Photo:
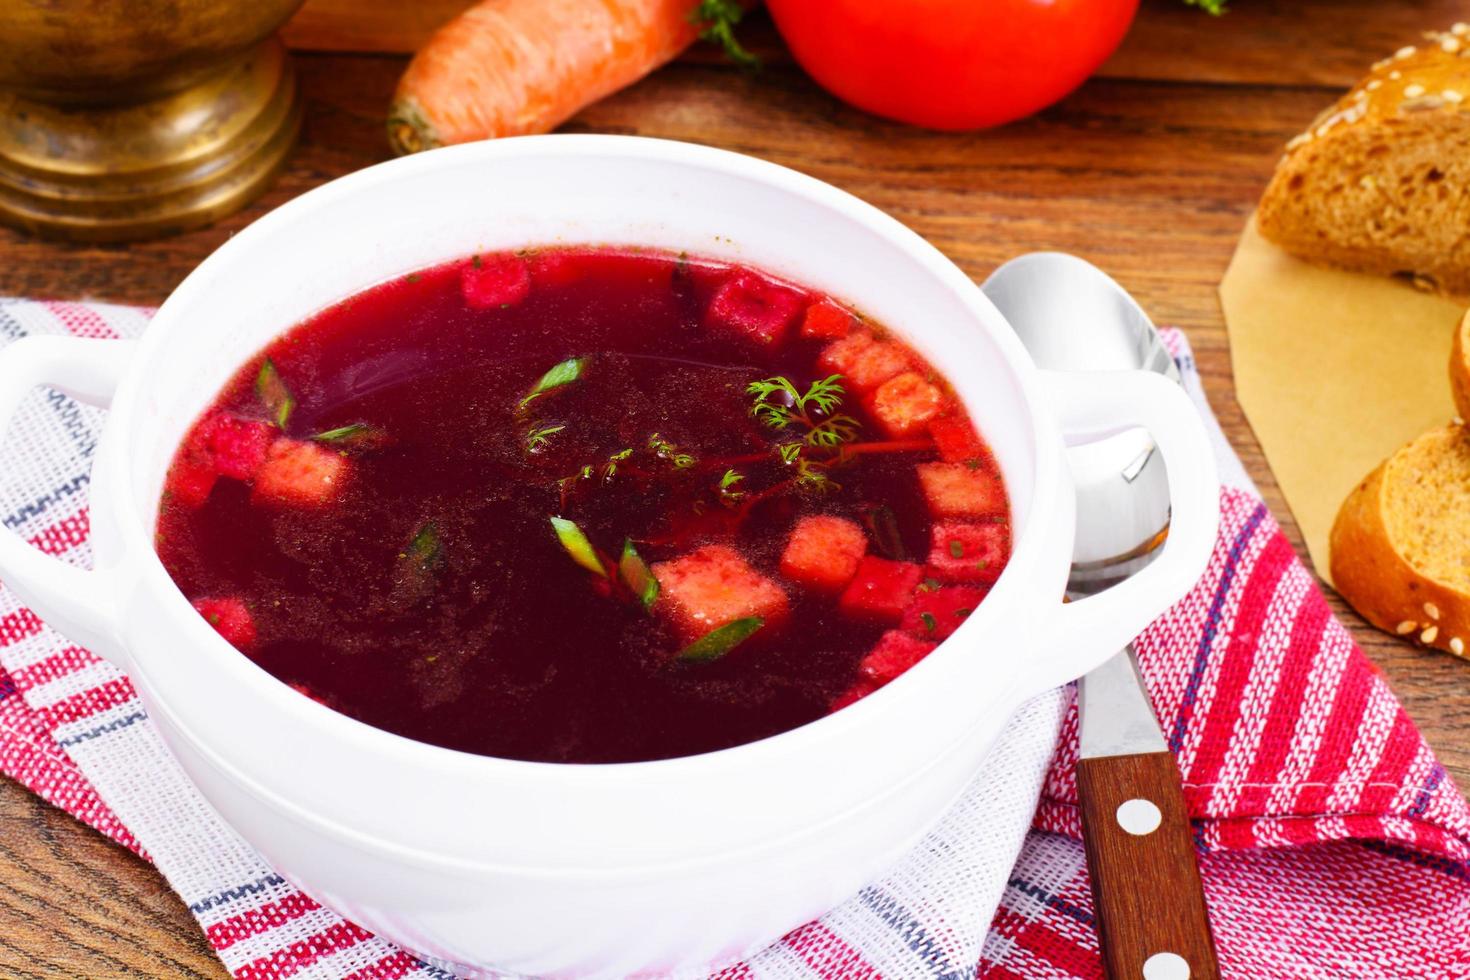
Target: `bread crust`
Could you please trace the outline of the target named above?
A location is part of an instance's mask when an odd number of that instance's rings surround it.
[[[1403,448],[1368,475],[1349,495],[1338,512],[1330,536],[1330,569],[1335,588],[1354,609],[1375,627],[1410,641],[1465,657],[1470,649],[1470,595],[1421,574],[1393,546],[1384,512],[1386,473]],[[1432,430],[1420,439],[1445,430]]]
[[[1449,377],[1452,394],[1460,422],[1470,422],[1470,337],[1466,337],[1470,330],[1470,311],[1466,312],[1456,328],[1449,363]]]
[[[1264,236],[1292,254],[1311,262],[1374,274],[1404,277],[1422,288],[1453,296],[1470,296],[1470,162],[1464,163],[1470,149],[1470,27],[1458,25],[1450,32],[1430,35],[1425,44],[1407,47],[1374,66],[1372,71],[1289,144],[1261,200],[1257,225]]]

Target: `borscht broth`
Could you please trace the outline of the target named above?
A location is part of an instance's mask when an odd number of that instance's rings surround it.
[[[435,745],[510,759],[573,763],[644,761],[723,749],[801,726],[874,691],[922,659],[980,604],[1010,556],[1009,506],[996,463],[942,376],[884,328],[831,298],[751,268],[656,251],[560,247],[481,255],[404,275],[340,302],[284,333],[241,369],[184,438],[167,475],[157,526],[157,550],[174,583],[228,642],[299,693],[371,725]]]

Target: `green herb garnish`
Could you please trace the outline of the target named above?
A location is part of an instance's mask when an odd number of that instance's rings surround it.
[[[771,428],[783,429],[795,422],[805,421],[809,429],[817,423],[811,416],[813,409],[828,414],[841,405],[845,391],[840,382],[842,375],[836,374],[812,382],[803,395],[788,378],[779,376],[751,382],[747,387],[746,392],[756,397],[750,413]]]
[[[528,394],[520,400],[519,409],[524,410],[527,405],[536,398],[548,392],[580,380],[585,366],[586,358],[571,358],[555,365],[546,372]]]
[[[295,406],[295,400],[286,386],[274,364],[269,358],[264,358],[255,381],[255,391],[278,427],[284,429]]]
[[[744,47],[735,36],[734,28],[741,20],[745,12],[744,6],[737,0],[701,0],[700,4],[690,15],[690,21],[700,27],[699,39],[718,45],[734,63],[748,69],[758,69],[761,65],[760,58]]]
[[[872,536],[878,551],[883,557],[897,561],[907,560],[907,553],[903,543],[894,511],[888,505],[880,505],[866,509],[863,515],[863,522]]]
[[[416,567],[427,570],[436,567],[442,558],[442,543],[435,523],[431,521],[420,527],[411,540],[405,552],[401,553],[400,557],[410,562]]]
[[[563,424],[556,425],[535,427],[530,430],[526,437],[526,451],[532,453],[537,453],[546,447],[549,443],[549,437],[555,433],[562,431],[567,427]]]
[[[395,602],[400,605],[410,605],[428,597],[433,591],[435,574],[443,563],[443,549],[438,529],[434,521],[428,521],[418,528],[406,547],[398,555],[400,569],[393,587],[392,595]]]
[[[962,558],[964,553],[962,544],[959,540],[951,539],[948,543],[948,549],[951,556],[956,559]]]
[[[618,463],[627,460],[632,454],[632,448],[625,448],[625,449],[611,455],[608,460],[603,469],[603,474],[605,479],[610,479],[615,476],[618,470]]]
[[[663,438],[659,433],[655,433],[649,439],[648,446],[660,459],[670,462],[677,469],[686,469],[695,465],[696,460],[694,456],[680,451],[679,447]]]
[[[750,413],[764,425],[777,430],[805,428],[801,442],[785,442],[777,444],[777,451],[784,464],[798,466],[797,483],[824,492],[841,488],[824,472],[847,459],[843,447],[857,437],[862,426],[850,415],[833,413],[841,406],[845,390],[839,382],[843,376],[835,374],[812,382],[803,394],[788,379],[780,376],[754,381],[747,386],[747,393],[755,397]],[[813,459],[803,452],[809,448],[826,457]]]
[[[340,446],[356,448],[368,448],[382,444],[385,440],[385,435],[379,430],[364,423],[356,423],[324,431],[311,436],[311,440]]]
[[[932,613],[926,611],[921,613],[920,618],[927,633],[933,634],[937,628],[937,621]]]
[[[825,493],[841,490],[841,485],[829,477],[826,472],[827,464],[814,462],[803,457],[797,460],[797,481],[799,485]]]
[[[619,577],[641,603],[645,610],[651,609],[660,594],[660,586],[647,563],[643,560],[636,550],[631,539],[625,539],[618,565]]]
[[[937,591],[941,587],[941,583],[937,579],[931,578],[925,578],[917,588],[916,592],[925,593]]]
[[[721,501],[728,505],[733,505],[746,495],[744,491],[735,489],[736,485],[745,479],[744,475],[732,468],[726,470],[719,480],[718,491]]]
[[[764,617],[754,616],[734,620],[711,631],[683,648],[677,655],[677,659],[687,662],[709,662],[719,659],[764,626]]]
[[[603,577],[607,577],[607,572],[590,541],[585,534],[575,522],[553,515],[549,519],[562,546],[576,563],[585,569]]]

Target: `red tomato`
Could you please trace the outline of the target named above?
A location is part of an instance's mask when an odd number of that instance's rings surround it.
[[[825,88],[848,103],[882,116],[937,129],[960,130],[996,125],[1029,115],[1067,95],[1095,71],[1120,43],[1135,13],[1139,0],[796,0],[766,0],[772,16],[798,62]]]

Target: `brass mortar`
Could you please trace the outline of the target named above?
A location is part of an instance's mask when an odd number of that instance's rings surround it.
[[[0,221],[48,237],[85,241],[124,241],[164,235],[202,226],[238,209],[262,192],[281,168],[300,128],[301,106],[293,71],[276,32],[303,0],[0,0]]]

